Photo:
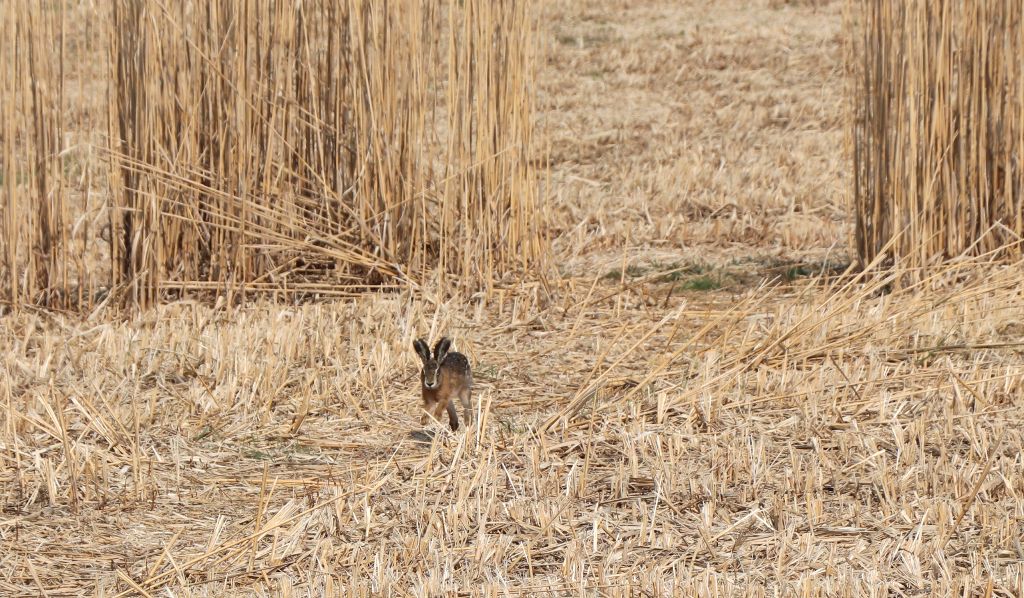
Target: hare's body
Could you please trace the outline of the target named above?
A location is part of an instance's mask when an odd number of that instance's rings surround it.
[[[450,351],[451,341],[443,337],[435,346],[433,356],[425,342],[421,338],[415,341],[414,346],[423,363],[421,375],[421,388],[424,410],[420,425],[425,425],[431,417],[438,420],[447,412],[451,429],[457,431],[459,424],[454,399],[462,403],[464,419],[468,422],[472,421],[471,393],[473,380],[470,365],[466,357],[458,352]]]

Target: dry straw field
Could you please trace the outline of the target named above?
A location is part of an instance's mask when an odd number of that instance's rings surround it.
[[[908,12],[870,11],[872,3],[819,0],[554,0],[543,2],[194,2],[0,2],[0,596],[665,596],[1015,596],[1024,592],[1024,402],[1024,276],[1017,255],[1024,80],[1006,57],[1021,48],[1021,8],[994,0],[992,13],[954,14],[959,2],[907,2]],[[449,335],[474,366],[476,423],[454,434],[436,425],[432,441],[419,441],[419,374],[413,339]],[[938,77],[955,101],[931,104],[878,73],[891,73],[913,89],[932,89]],[[948,7],[949,25],[933,36],[922,29],[927,5]],[[981,32],[997,40],[976,57],[953,51]],[[907,62],[896,59],[909,40],[935,44]],[[872,38],[896,27],[915,33],[887,46]],[[943,199],[968,188],[971,204]],[[973,228],[952,227],[959,209]],[[914,151],[878,159],[891,146]],[[903,226],[914,236],[885,240]]]

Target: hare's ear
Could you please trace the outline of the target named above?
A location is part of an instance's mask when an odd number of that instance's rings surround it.
[[[429,360],[431,356],[429,347],[423,339],[416,339],[413,344],[416,352],[419,356],[421,360],[425,362]]]
[[[435,344],[434,351],[434,357],[439,363],[442,362],[449,351],[451,347],[451,341],[448,337],[443,337]]]

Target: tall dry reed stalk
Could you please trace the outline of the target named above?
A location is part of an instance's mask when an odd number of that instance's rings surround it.
[[[1008,253],[1019,254],[1024,227],[1024,80],[1020,57],[1024,56],[1024,5],[1018,0],[855,0],[851,7],[858,26],[852,54],[854,193],[857,250],[864,263],[870,263],[891,239],[891,260],[915,270],[964,253],[980,254],[1005,245]]]
[[[470,287],[486,286],[503,273],[530,267],[544,254],[535,177],[531,166],[533,25],[528,3],[484,0],[440,4],[418,0],[384,3],[362,0],[265,3],[253,0],[225,3],[116,0],[111,10],[111,161],[115,184],[111,253],[116,281],[138,305],[150,304],[166,292],[218,288],[228,292],[301,289],[338,293],[379,285],[415,283],[436,265]]]

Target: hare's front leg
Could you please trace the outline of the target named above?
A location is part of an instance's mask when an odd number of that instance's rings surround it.
[[[437,410],[438,402],[435,400],[429,400],[425,399],[420,420],[420,426],[426,426],[430,420],[432,415],[434,415]]]
[[[455,431],[459,429],[459,423],[454,402],[452,401],[448,401],[446,408],[447,413],[449,418],[449,423],[452,430]]]
[[[434,420],[440,422],[443,415],[446,411],[451,413],[451,401],[439,400],[432,406],[432,415]],[[452,429],[457,428],[458,423],[456,419]]]

